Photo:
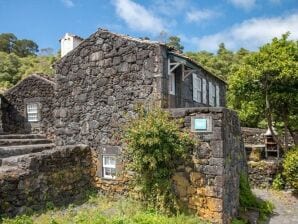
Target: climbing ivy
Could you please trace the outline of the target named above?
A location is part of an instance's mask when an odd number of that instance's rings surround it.
[[[137,119],[132,120],[129,125],[125,128],[124,135],[124,141],[126,145],[126,152],[129,163],[128,167],[135,172],[135,180],[134,182],[139,190],[142,199],[149,208],[153,208],[166,213],[174,213],[178,212],[179,208],[175,194],[173,191],[173,187],[171,178],[172,176],[178,160],[182,158],[186,158],[187,152],[195,142],[188,132],[180,130],[178,122],[171,119],[168,113],[160,109],[155,109],[147,113],[144,109],[140,111]]]

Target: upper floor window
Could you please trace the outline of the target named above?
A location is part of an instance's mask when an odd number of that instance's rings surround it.
[[[38,104],[36,103],[30,103],[28,104],[27,105],[27,118],[28,122],[35,122],[39,121],[39,117]]]
[[[174,95],[175,95],[175,73],[170,73],[169,78],[169,84],[168,88],[169,90],[169,94]]]
[[[216,90],[214,84],[211,82],[209,82],[209,105],[214,107],[216,103]]]
[[[203,86],[202,84],[203,88],[203,101],[202,99],[203,104],[207,104],[207,84],[206,79],[203,79],[202,82]]]
[[[220,106],[220,90],[218,85],[216,85],[216,106]]]
[[[195,74],[193,74],[193,100],[200,103],[202,102],[202,79],[200,78]]]
[[[103,177],[107,179],[115,179],[116,177],[116,156],[112,156],[108,155],[110,156],[103,156]]]

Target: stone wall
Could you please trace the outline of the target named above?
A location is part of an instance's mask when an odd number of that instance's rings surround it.
[[[264,134],[265,134],[267,130],[265,129],[255,128],[241,127],[241,130],[244,143],[247,144],[251,145],[252,144],[256,145],[261,144],[265,144],[265,138]]]
[[[252,187],[263,188],[267,188],[271,187],[273,181],[279,170],[280,172],[281,168],[281,160],[263,160],[256,162],[252,161],[248,161],[248,168],[249,180]]]
[[[134,114],[136,107],[141,104],[151,106],[155,103],[160,106],[162,84],[161,80],[163,75],[163,48],[158,44],[154,44],[139,40],[114,34],[104,30],[99,30],[81,43],[80,45],[68,54],[57,64],[57,96],[55,104],[56,132],[58,145],[63,145],[81,143],[90,145],[94,149],[99,151],[101,146],[107,145],[111,146],[115,146],[119,145],[119,133],[121,125],[125,124],[127,116]]]
[[[204,133],[194,133],[201,142],[194,150],[189,161],[179,166],[176,173],[173,178],[176,184],[176,190],[181,200],[190,208],[203,218],[219,223],[229,223],[232,217],[236,216],[239,206],[239,177],[241,172],[246,172],[246,162],[243,144],[241,136],[239,120],[235,112],[222,108],[214,108],[200,107],[202,108],[174,109],[169,110],[175,119],[184,118],[184,128],[189,130],[191,127],[191,116],[211,119],[212,125],[212,131]]]
[[[36,75],[31,75],[23,80],[15,86],[10,89],[3,94],[2,103],[2,107],[3,115],[2,119],[4,132],[9,133],[44,133],[50,136],[52,136],[54,132],[53,126],[54,122],[53,111],[54,89],[55,83],[40,76]],[[37,122],[27,122],[26,105],[29,103],[37,103],[39,106],[40,120]]]
[[[0,215],[12,216],[33,210],[40,210],[45,208],[49,202],[59,206],[69,203],[77,199],[83,198],[85,191],[90,189],[91,178],[90,174],[91,166],[91,154],[88,146],[79,145],[75,146],[59,147],[54,150],[50,150],[37,153],[22,159],[19,163],[19,167],[0,167]]]

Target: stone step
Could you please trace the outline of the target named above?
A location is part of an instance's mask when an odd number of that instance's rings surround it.
[[[47,137],[45,135],[37,134],[0,134],[0,139],[43,139]]]
[[[47,139],[0,139],[0,147],[3,146],[11,146],[22,145],[26,145],[43,144],[47,144],[52,143],[52,141]]]
[[[21,155],[18,155],[0,159],[1,161],[1,165],[0,167],[15,167],[28,169],[25,167],[31,164],[31,159],[39,156],[43,154],[51,154],[55,152],[56,151],[52,148],[50,149],[44,149],[43,151],[39,151],[25,154]]]
[[[28,145],[10,146],[4,146],[0,147],[0,158],[2,158],[2,163],[3,165],[4,158],[20,155],[28,154],[31,153],[40,152],[44,150],[52,149],[55,145],[53,144],[37,144],[33,145]]]

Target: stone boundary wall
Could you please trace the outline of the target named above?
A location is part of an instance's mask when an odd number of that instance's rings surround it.
[[[34,210],[37,211],[46,208],[48,202],[58,206],[66,204],[83,197],[86,190],[90,189],[91,178],[90,174],[91,162],[91,154],[88,146],[81,145],[73,146],[57,147],[56,149],[44,151],[27,157],[21,160],[18,167],[11,167],[0,172],[0,216],[12,216]]]
[[[231,219],[237,215],[239,206],[239,180],[241,172],[247,172],[245,153],[241,134],[239,121],[236,113],[224,108],[200,107],[202,108],[171,109],[170,112],[175,119],[184,119],[183,129],[189,131],[191,127],[191,117],[194,116],[202,118],[211,118],[212,122],[212,132],[200,133],[193,133],[201,142],[193,151],[190,156],[190,160],[186,161],[177,168],[177,171],[173,178],[179,198],[191,209],[195,211],[200,216],[215,223],[230,223]]]
[[[260,144],[264,144],[265,142],[265,138],[264,134],[265,134],[267,130],[265,129],[255,128],[241,127],[241,129],[243,140],[245,144],[256,144],[254,145]]]
[[[281,171],[281,165],[282,161],[280,160],[263,160],[256,162],[252,161],[248,161],[248,168],[249,180],[252,187],[263,188],[270,188],[274,179],[277,174],[280,169]]]

